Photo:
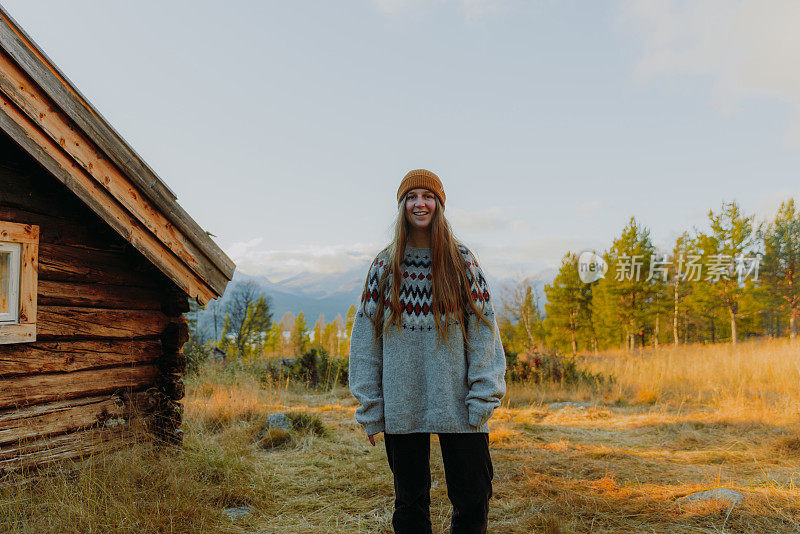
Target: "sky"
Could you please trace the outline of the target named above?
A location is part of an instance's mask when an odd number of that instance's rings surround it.
[[[276,281],[300,271],[331,273],[364,267],[391,238],[398,186],[408,169],[426,168],[439,174],[447,196],[445,213],[454,230],[493,277],[526,276],[557,267],[566,251],[605,250],[633,216],[650,230],[655,245],[669,249],[682,231],[706,227],[709,211],[732,199],[759,219],[771,218],[782,200],[800,197],[800,18],[800,3],[792,1],[662,1],[377,0],[320,2],[2,0],[8,12],[176,194],[180,203],[247,274],[263,274]]]

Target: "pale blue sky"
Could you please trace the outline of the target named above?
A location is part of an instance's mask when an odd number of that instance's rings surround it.
[[[650,228],[657,244],[666,246],[680,231],[705,224],[707,210],[734,198],[749,212],[770,216],[783,198],[800,198],[800,72],[799,4],[791,2],[642,2],[457,0],[421,1],[283,2],[53,1],[3,0],[5,8],[176,193],[181,204],[247,272],[278,278],[294,271],[339,271],[361,266],[389,239],[397,186],[407,170],[424,166],[442,176],[451,224],[495,277],[531,273],[557,265],[567,249],[606,248],[633,215]]]

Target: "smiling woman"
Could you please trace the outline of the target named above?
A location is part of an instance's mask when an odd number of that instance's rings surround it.
[[[417,169],[406,174],[398,189],[394,240],[377,255],[369,269],[352,327],[349,363],[350,389],[360,404],[353,417],[362,425],[371,444],[375,445],[375,435],[383,431],[388,463],[394,477],[395,505],[392,522],[395,532],[432,533],[430,514],[430,433],[438,434],[449,497],[453,505],[451,532],[486,532],[494,471],[489,450],[489,420],[505,394],[506,361],[488,285],[475,256],[453,233],[444,215],[445,193],[439,177],[429,170]]]

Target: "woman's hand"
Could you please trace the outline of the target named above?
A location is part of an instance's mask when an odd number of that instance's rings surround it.
[[[370,442],[373,446],[375,446],[375,442],[374,437],[375,434],[371,435],[368,435],[368,438]]]

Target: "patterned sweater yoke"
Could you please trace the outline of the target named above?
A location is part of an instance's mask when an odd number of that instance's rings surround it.
[[[468,343],[464,344],[458,319],[451,320],[448,340],[439,341],[432,306],[431,254],[429,248],[406,247],[402,263],[403,269],[399,295],[402,312],[400,333],[392,325],[386,327],[379,339],[375,339],[372,320],[379,304],[378,284],[383,271],[389,268],[389,259],[383,251],[372,262],[367,278],[367,286],[361,297],[351,334],[350,365],[350,389],[361,405],[356,409],[355,418],[369,434],[385,431],[391,433],[428,432],[488,432],[488,421],[505,394],[506,361],[487,281],[473,254],[464,246],[459,248],[466,266],[471,296],[492,326],[487,326],[469,306],[466,311],[466,330]],[[392,275],[390,271],[387,275],[387,293],[384,297],[384,322],[388,321]]]

